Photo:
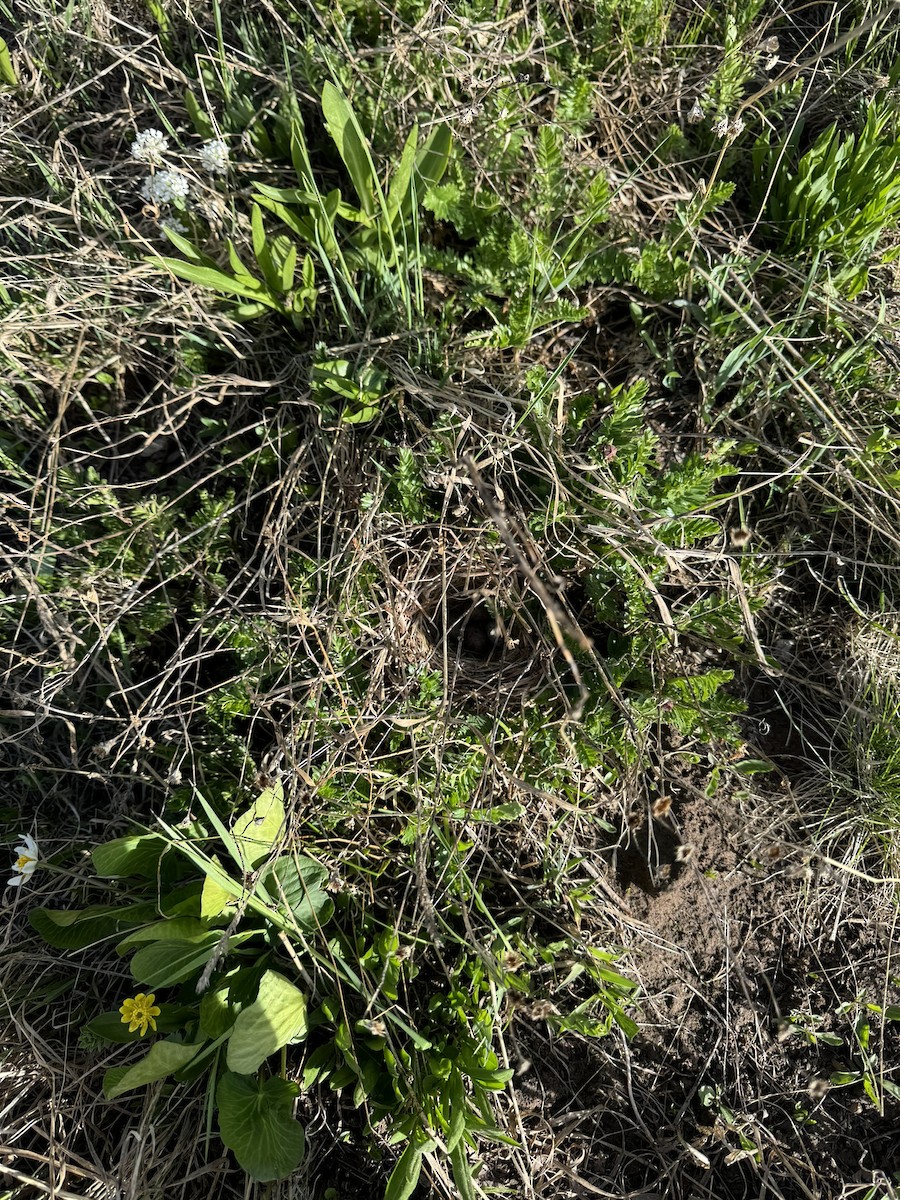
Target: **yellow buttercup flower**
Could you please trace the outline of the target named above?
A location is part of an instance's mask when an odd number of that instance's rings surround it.
[[[155,994],[138,993],[133,999],[126,999],[120,1007],[122,1023],[129,1025],[129,1033],[139,1029],[142,1037],[146,1034],[148,1026],[155,1032],[157,1028],[155,1018],[162,1010],[154,1004]]]

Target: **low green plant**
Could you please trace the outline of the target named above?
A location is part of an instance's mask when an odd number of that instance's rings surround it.
[[[821,1029],[827,1018],[807,1013],[794,1012],[781,1024],[779,1037],[783,1040],[792,1037],[802,1037],[810,1047],[826,1046],[834,1048],[845,1047],[850,1060],[842,1069],[834,1071],[828,1076],[832,1087],[844,1087],[861,1083],[865,1093],[879,1113],[883,1115],[885,1096],[900,1100],[900,1084],[885,1077],[885,1069],[879,1061],[873,1040],[874,1025],[888,1021],[900,1021],[900,1005],[884,1005],[870,1001],[863,995],[852,1000],[841,1003],[834,1011],[834,1016],[849,1023],[849,1032],[845,1034]]]
[[[879,1113],[883,1115],[886,1095],[900,1101],[900,1084],[885,1077],[885,1065],[880,1062],[873,1038],[874,1026],[889,1021],[900,1021],[900,1005],[885,1006],[869,1000],[864,996],[860,996],[841,1004],[836,1011],[836,1017],[849,1019],[850,1033],[848,1040],[848,1049],[852,1059],[849,1070],[833,1072],[830,1077],[831,1086],[844,1086],[861,1083],[866,1095]]]
[[[407,1142],[384,1192],[387,1200],[409,1195],[427,1152],[445,1153],[461,1195],[474,1194],[468,1151],[484,1138],[514,1143],[498,1126],[490,1098],[508,1084],[514,1072],[500,1063],[493,1042],[516,994],[524,1004],[534,989],[529,974],[566,968],[565,987],[582,974],[593,983],[591,995],[568,1014],[548,1002],[534,1001],[556,1030],[600,1036],[615,1023],[630,1035],[637,1029],[624,1010],[635,986],[615,969],[615,955],[566,937],[544,942],[496,928],[492,945],[443,955],[450,969],[442,984],[428,980],[419,960],[427,945],[421,935],[401,936],[401,928],[372,910],[361,911],[324,864],[291,848],[285,837],[284,789],[276,784],[266,787],[250,807],[226,825],[210,801],[197,794],[202,817],[176,827],[160,819],[160,832],[134,833],[93,850],[93,868],[119,901],[75,910],[34,909],[31,924],[52,945],[71,952],[113,938],[120,956],[130,956],[130,975],[145,991],[89,1021],[82,1037],[85,1045],[136,1044],[152,1031],[160,1035],[138,1061],[106,1070],[103,1088],[109,1100],[170,1076],[178,1083],[204,1078],[209,1108],[217,1111],[220,1137],[250,1176],[261,1181],[284,1177],[297,1167],[304,1152],[304,1131],[291,1114],[295,1096],[314,1086],[351,1091],[353,1106],[366,1110],[366,1128],[390,1115],[390,1143]],[[458,838],[443,840],[449,870],[472,905],[487,912],[478,887],[466,879]],[[291,1060],[299,1045],[306,1049],[300,1066]]]
[[[222,270],[190,240],[166,228],[166,234],[185,258],[155,257],[150,261],[183,279],[244,300],[234,313],[243,320],[258,317],[271,308],[300,324],[314,311],[317,295],[315,266],[329,282],[329,296],[339,317],[353,327],[361,320],[377,325],[385,323],[377,309],[386,305],[389,321],[411,327],[422,315],[418,206],[427,189],[438,183],[446,167],[450,150],[450,131],[438,123],[421,142],[418,127],[411,129],[388,181],[382,186],[368,140],[352,107],[340,89],[328,81],[322,90],[321,105],[325,127],[341,158],[355,193],[355,204],[347,203],[338,187],[323,192],[313,167],[306,134],[299,111],[290,122],[290,154],[298,187],[281,188],[257,182],[251,201],[252,246],[262,277],[255,277],[242,263],[232,242],[228,241],[230,273]],[[263,227],[262,208],[274,215],[300,242],[281,234],[271,238]],[[308,250],[303,260],[301,287],[293,286],[299,246]]]
[[[805,125],[801,120],[795,121],[787,138],[774,141],[768,128],[757,140],[752,151],[753,193],[771,235],[785,252],[809,256],[822,254],[834,265],[833,285],[852,299],[866,286],[869,261],[883,234],[893,228],[900,217],[900,140],[893,108],[873,103],[868,110],[859,132],[843,132],[836,121],[821,133],[809,150],[798,156],[798,146]]]

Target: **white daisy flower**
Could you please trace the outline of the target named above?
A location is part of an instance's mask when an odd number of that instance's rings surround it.
[[[215,175],[224,175],[227,171],[230,162],[229,157],[229,149],[224,139],[215,139],[205,143],[200,149],[199,154],[201,165],[208,174]]]
[[[189,192],[189,183],[187,178],[178,171],[166,169],[156,173],[145,180],[140,193],[143,199],[153,204],[166,204],[187,197]]]
[[[155,166],[162,164],[164,154],[168,151],[168,140],[159,129],[149,129],[139,133],[131,147],[131,158]]]
[[[35,839],[27,834],[22,836],[22,842],[13,850],[17,860],[13,863],[12,870],[14,874],[7,880],[7,887],[19,887],[25,879],[29,878],[36,868],[39,857],[39,851]]]

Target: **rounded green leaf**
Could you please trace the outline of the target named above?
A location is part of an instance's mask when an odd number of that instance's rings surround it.
[[[255,1180],[265,1182],[284,1178],[299,1166],[305,1151],[304,1128],[292,1117],[293,1103],[299,1089],[296,1085],[278,1077],[272,1077],[261,1083],[255,1079],[228,1072],[220,1078],[216,1095],[218,1108],[220,1135],[225,1146],[232,1150],[240,1166]]]
[[[165,839],[155,833],[146,835],[128,835],[96,847],[91,853],[92,863],[97,874],[104,877],[133,876],[148,878],[155,878],[159,867],[160,860],[168,845]]]
[[[253,1074],[266,1058],[292,1041],[305,1037],[308,1030],[306,996],[283,976],[267,970],[261,980],[256,1000],[238,1015],[228,1044],[227,1063],[229,1069],[239,1074]]]
[[[327,868],[311,859],[301,856],[286,856],[277,858],[264,877],[266,891],[279,904],[283,911],[289,910],[297,924],[304,930],[316,930],[329,919],[333,911],[333,902],[324,890],[329,874]]]
[[[285,816],[283,800],[284,794],[282,785],[278,783],[273,787],[265,789],[250,808],[235,821],[232,832],[244,869],[248,871],[257,866],[267,857],[281,832]]]

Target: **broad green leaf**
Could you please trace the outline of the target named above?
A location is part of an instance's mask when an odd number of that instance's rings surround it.
[[[405,214],[410,209],[410,189],[415,162],[418,137],[418,126],[414,125],[409,134],[397,166],[391,178],[386,199],[386,214],[391,223],[396,223],[397,217]]]
[[[420,199],[429,188],[437,185],[444,174],[449,161],[452,144],[452,136],[447,125],[439,125],[434,128],[423,145],[417,157],[415,165],[416,193]]]
[[[829,1078],[830,1083],[834,1086],[843,1086],[859,1082],[862,1077],[861,1072],[834,1072]]]
[[[380,412],[380,408],[369,404],[357,404],[351,403],[341,412],[341,423],[351,425],[359,425],[368,423],[376,418]]]
[[[307,1091],[317,1081],[324,1071],[333,1069],[335,1060],[334,1049],[331,1043],[327,1043],[317,1048],[304,1062],[301,1087],[303,1091]]]
[[[201,896],[201,917],[205,920],[213,920],[226,912],[232,912],[236,905],[234,893],[221,886],[213,876],[205,875],[203,882]],[[217,857],[213,861],[217,866],[222,867]]]
[[[187,238],[173,230],[167,225],[163,225],[163,231],[168,239],[190,262],[213,269],[217,269],[218,265],[214,259],[204,253]]]
[[[525,812],[524,806],[516,801],[493,806],[486,809],[480,809],[464,810],[463,815],[471,819],[499,823],[516,820],[522,817]]]
[[[262,212],[258,204],[253,203],[251,207],[251,223],[252,245],[254,254],[258,261],[264,252],[266,244],[266,236],[262,219]]]
[[[232,239],[228,238],[226,241],[229,263],[237,280],[253,284],[258,284],[258,282],[243,262],[239,255]]]
[[[266,971],[261,980],[256,1001],[238,1015],[228,1046],[227,1063],[229,1069],[239,1074],[253,1074],[268,1057],[292,1041],[305,1037],[308,1029],[306,997],[300,990],[276,972]]]
[[[262,282],[239,280],[219,270],[175,259],[158,256],[150,256],[146,260],[154,265],[168,270],[178,277],[190,282],[230,295],[237,295],[252,299],[271,308],[277,307],[276,303],[267,293]]]
[[[212,123],[189,88],[183,92],[183,101],[191,121],[198,135],[206,139],[210,139],[215,135]]]
[[[313,242],[315,237],[315,229],[313,223],[305,217],[301,217],[285,205],[262,194],[257,194],[253,197],[260,205],[275,215],[290,229],[307,242]]]
[[[327,868],[306,857],[285,855],[275,860],[263,878],[264,890],[284,909],[288,909],[299,927],[305,930],[316,930],[329,919],[333,911],[333,902],[324,890],[329,874]]]
[[[183,982],[195,973],[202,971],[221,939],[221,933],[212,931],[197,941],[185,941],[177,940],[154,943],[139,950],[131,961],[130,968],[133,978],[154,990]]]
[[[400,1157],[389,1179],[384,1196],[384,1200],[407,1200],[416,1188],[421,1170],[423,1150],[420,1146],[410,1141]]]
[[[296,1085],[278,1077],[272,1077],[261,1083],[255,1079],[228,1072],[221,1077],[216,1091],[220,1136],[226,1147],[232,1150],[240,1166],[256,1181],[265,1182],[285,1178],[300,1165],[305,1151],[305,1138],[303,1127],[293,1117],[293,1102],[299,1090]]]
[[[266,198],[277,201],[282,204],[299,204],[309,207],[315,207],[318,202],[317,194],[305,189],[293,188],[280,188],[262,183],[255,183],[254,186],[257,193]],[[258,202],[260,196],[255,194],[253,199]]]
[[[449,1119],[449,1126],[446,1142],[448,1151],[452,1152],[464,1135],[466,1126],[467,1104],[465,1086],[461,1073],[455,1066],[451,1071],[446,1095],[450,1106]]]
[[[293,286],[298,255],[296,244],[292,243],[289,248],[280,267],[280,284],[282,292],[289,292]]]
[[[205,923],[193,917],[183,916],[155,922],[127,935],[117,946],[117,953],[121,956],[136,945],[147,941],[158,942],[177,940],[195,943],[203,939],[209,931]]]
[[[203,1035],[213,1040],[217,1039],[227,1032],[233,1025],[235,1020],[235,1013],[229,1003],[229,991],[228,986],[209,988],[203,995],[200,1002],[200,1028]]]
[[[752,759],[746,759],[733,764],[733,769],[738,773],[742,775],[750,775],[760,773],[767,773],[774,770],[774,765],[770,762],[764,760]]]
[[[113,1099],[126,1092],[162,1079],[187,1065],[203,1047],[198,1044],[186,1044],[172,1039],[154,1043],[146,1056],[137,1063],[126,1068],[115,1068],[105,1074],[102,1090],[107,1099]]]
[[[374,213],[377,184],[376,175],[367,142],[351,106],[341,91],[330,82],[326,82],[323,88],[321,102],[326,126],[346,166],[363,210],[370,215]]]
[[[155,904],[148,902],[123,907],[109,906],[92,906],[83,910],[32,909],[29,913],[29,920],[34,929],[53,947],[70,950],[81,949],[158,917],[158,911]]]
[[[239,303],[233,309],[231,314],[237,321],[247,321],[261,317],[268,311],[270,306],[264,304],[254,303]]]
[[[467,1074],[482,1087],[491,1090],[502,1090],[514,1075],[514,1069],[499,1069],[491,1070],[473,1066],[467,1069]]]
[[[161,858],[168,846],[167,841],[155,833],[140,835],[128,835],[96,847],[90,854],[96,874],[103,877],[134,876],[155,879]]]
[[[281,832],[284,822],[285,813],[283,801],[284,793],[280,782],[272,787],[266,788],[247,811],[237,818],[232,828],[232,836],[237,847],[243,869],[249,871],[257,866],[267,857]]]

